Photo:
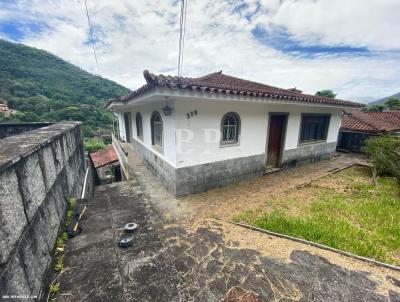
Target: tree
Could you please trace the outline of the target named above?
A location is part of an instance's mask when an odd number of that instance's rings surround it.
[[[330,98],[335,98],[337,94],[336,94],[331,90],[323,90],[316,92],[315,96],[322,96]]]
[[[376,174],[381,175],[389,175],[395,177],[400,185],[400,138],[395,136],[387,135],[383,135],[375,137],[366,140],[364,144],[363,150],[369,157],[372,161],[374,165],[374,179]]]
[[[389,109],[392,110],[400,109],[400,99],[393,97],[390,98],[384,102],[384,106]]]
[[[367,112],[382,112],[384,110],[385,106],[382,104],[371,104],[373,105],[369,105],[362,108],[362,111]]]

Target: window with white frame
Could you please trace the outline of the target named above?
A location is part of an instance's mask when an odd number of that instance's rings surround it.
[[[138,138],[143,139],[143,130],[142,117],[140,113],[138,111],[136,114],[136,130],[137,136]]]
[[[163,125],[161,115],[156,111],[152,113],[151,120],[151,127],[152,141],[152,145],[157,146],[162,148],[163,146]]]
[[[240,132],[240,120],[239,115],[233,112],[228,112],[230,113],[225,114],[221,122],[221,143],[224,144],[235,144],[239,142]]]

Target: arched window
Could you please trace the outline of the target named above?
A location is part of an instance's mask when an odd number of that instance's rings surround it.
[[[223,116],[221,123],[221,140],[222,144],[235,144],[239,142],[240,130],[240,119],[239,115],[233,112],[229,112]]]
[[[161,117],[161,115],[156,111],[152,113],[151,120],[151,127],[152,141],[152,145],[157,146],[162,148],[163,144],[163,125]]]
[[[143,137],[143,132],[142,117],[140,113],[138,111],[136,114],[136,129],[137,137],[142,139]]]

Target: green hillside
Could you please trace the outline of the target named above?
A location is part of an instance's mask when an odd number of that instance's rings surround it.
[[[400,92],[395,94],[391,96],[390,96],[374,101],[370,102],[369,104],[373,105],[382,104],[390,98],[393,97],[400,99]]]
[[[112,81],[91,74],[45,51],[23,45],[0,40],[0,102],[4,102],[17,112],[6,118],[1,114],[0,121],[6,119],[26,122],[75,120],[82,121],[85,136],[90,137],[100,130],[111,129],[113,115],[103,107],[107,99],[127,94],[128,89]]]

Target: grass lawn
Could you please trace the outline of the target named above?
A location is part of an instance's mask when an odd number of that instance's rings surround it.
[[[400,192],[399,187],[393,178],[379,178],[377,187],[373,185],[370,168],[356,166],[321,179],[307,186],[267,197],[262,207],[234,217],[234,221],[250,224],[264,229],[305,239],[339,249],[388,263],[400,265]]]

